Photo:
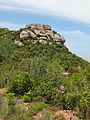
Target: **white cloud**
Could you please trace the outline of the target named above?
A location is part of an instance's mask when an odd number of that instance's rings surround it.
[[[4,0],[0,0],[0,8],[3,9],[10,9],[25,10],[29,12],[35,12],[39,13],[52,15],[60,17],[62,17],[60,16],[65,17],[71,19],[72,19],[84,22],[90,23],[90,13],[89,15],[90,7],[90,0],[8,0],[10,1]]]
[[[0,22],[0,26],[3,28],[9,28],[7,29],[14,30],[19,29],[24,26],[26,26],[21,24],[17,24],[6,22]]]

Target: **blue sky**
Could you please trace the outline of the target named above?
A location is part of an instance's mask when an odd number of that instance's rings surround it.
[[[65,37],[66,41],[66,45],[69,49],[71,51],[81,57],[89,61],[90,61],[90,20],[90,16],[89,12],[90,8],[89,6],[90,1],[88,0],[84,1],[84,0],[62,0],[43,0],[43,3],[42,0],[12,0],[14,1],[10,0],[9,1],[8,3],[6,0],[0,0],[0,26],[3,27],[7,27],[10,29],[18,29],[25,26],[26,24],[33,23],[38,23],[47,24],[51,25],[53,29],[57,31]],[[82,3],[82,7],[80,3],[80,1]]]

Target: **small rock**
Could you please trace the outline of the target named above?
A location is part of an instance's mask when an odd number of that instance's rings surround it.
[[[54,34],[54,38],[60,39],[61,37],[62,36],[58,34]]]
[[[23,47],[24,45],[22,42],[18,41],[15,40],[14,45],[16,45],[18,47]]]
[[[14,43],[14,45],[18,45],[20,41],[15,40]]]
[[[37,40],[32,40],[31,42],[34,44],[36,44]]]
[[[62,41],[61,40],[60,38],[53,38],[53,41],[58,42]]]
[[[47,37],[40,37],[40,39],[45,40],[47,41]]]
[[[50,43],[49,41],[49,45],[52,45],[51,41]]]
[[[63,73],[64,77],[68,78],[71,74],[72,73],[66,72]]]
[[[40,43],[44,45],[48,44],[47,43],[47,41],[43,40],[39,40],[39,44]]]
[[[59,45],[63,44],[59,41],[60,42],[55,42]]]
[[[25,45],[21,42],[19,42],[18,47],[23,47]]]

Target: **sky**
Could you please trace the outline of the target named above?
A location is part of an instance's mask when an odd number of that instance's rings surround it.
[[[25,26],[26,24],[35,23],[47,24],[51,25],[53,30],[55,30],[61,34],[62,35],[63,35],[66,40],[66,45],[72,53],[73,53],[89,61],[90,61],[90,20],[90,0],[7,0],[0,0],[0,26],[15,30]]]

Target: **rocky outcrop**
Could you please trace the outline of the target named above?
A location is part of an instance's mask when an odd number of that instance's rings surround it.
[[[48,42],[50,46],[52,43],[53,42],[57,44],[63,45],[65,42],[65,40],[63,36],[62,36],[58,33],[52,30],[51,26],[43,24],[28,24],[30,25],[26,25],[25,28],[23,28],[20,34],[20,38],[21,40],[24,39],[26,40],[30,38],[33,44],[34,42],[34,45],[37,41],[42,44],[45,45],[46,45]],[[20,42],[19,44],[21,44]],[[23,46],[22,44],[21,46]]]

